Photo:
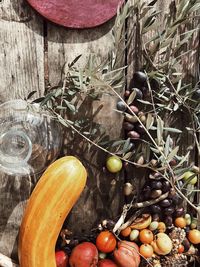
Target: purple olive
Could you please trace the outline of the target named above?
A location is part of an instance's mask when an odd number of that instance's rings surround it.
[[[182,217],[185,213],[185,211],[183,207],[179,207],[181,208],[176,208],[175,213],[175,217]]]
[[[140,134],[144,134],[146,132],[144,128],[140,123],[136,123],[135,128]]]
[[[135,140],[135,139],[139,139],[140,138],[140,134],[135,131],[129,131],[127,135],[128,135],[128,137]]]
[[[142,194],[145,200],[149,199],[150,197],[151,191],[151,187],[148,185],[146,185],[143,189],[143,190]]]
[[[160,206],[155,204],[156,205],[152,205],[151,208],[150,206],[152,213],[160,214],[162,211]]]
[[[173,196],[169,196],[169,198],[171,198],[174,205],[178,205],[182,203],[182,198],[180,198],[178,194],[177,194]]]
[[[163,193],[169,192],[169,191],[171,187],[170,182],[166,180],[162,180],[162,189]]]
[[[190,243],[188,239],[186,238],[185,238],[182,243],[182,244],[184,247],[184,251],[187,252],[188,251],[190,247]]]
[[[139,110],[136,106],[132,105],[128,107],[136,114],[140,111]]]
[[[175,210],[174,207],[168,207],[164,209],[164,214],[167,215],[172,215],[173,214]]]
[[[162,217],[158,214],[156,213],[152,215],[152,221],[158,221],[159,222],[161,218]]]
[[[128,131],[132,131],[134,128],[134,124],[133,124],[129,122],[124,121],[123,124],[123,128]]]
[[[173,220],[171,216],[166,216],[164,220],[164,221],[167,226],[171,226],[173,224]]]
[[[160,200],[159,205],[162,207],[168,207],[172,204],[172,200],[170,199],[165,199],[161,201]]]
[[[150,183],[151,188],[154,189],[161,189],[162,187],[162,182],[159,180],[152,180]]]

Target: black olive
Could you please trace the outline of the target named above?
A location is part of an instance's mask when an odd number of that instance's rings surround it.
[[[133,76],[133,82],[135,83],[144,84],[147,80],[147,76],[144,72],[140,71],[138,71],[134,73]]]
[[[148,87],[147,86],[143,86],[141,89],[144,95],[146,95],[149,91]]]
[[[134,90],[136,92],[136,96],[135,99],[142,99],[143,98],[143,94],[141,90],[137,88],[133,88],[131,89],[132,93]]]
[[[166,180],[162,180],[162,189],[163,193],[169,192],[169,191],[171,187],[170,183],[168,183],[170,182]]]
[[[143,190],[142,194],[145,200],[148,200],[150,197],[151,191],[151,187],[148,185],[144,187]]]
[[[170,199],[165,199],[161,201],[160,200],[159,205],[162,207],[168,207],[172,204],[172,200]]]
[[[124,123],[123,121],[123,128],[128,131],[130,131],[134,129],[134,124],[130,123],[125,121]]]
[[[171,197],[173,204],[177,205],[182,203],[182,198],[180,198],[178,194],[176,194],[172,196],[170,194],[169,197],[170,199]]]
[[[173,220],[171,216],[166,216],[164,220],[164,221],[167,226],[171,226],[173,222]]]
[[[126,111],[127,107],[125,103],[123,101],[119,101],[117,104],[117,109],[121,111]]]
[[[162,187],[162,182],[159,180],[152,180],[150,183],[152,189],[161,189]]]
[[[155,205],[150,206],[152,213],[155,213],[158,214],[156,213],[160,214],[161,212],[162,211],[160,206],[155,204]]]
[[[145,130],[143,126],[139,123],[138,122],[135,126],[136,132],[137,130],[140,134],[144,134],[145,132]]]
[[[182,244],[184,247],[184,251],[187,252],[188,251],[190,247],[190,243],[188,239],[186,238],[185,238],[182,243]]]
[[[153,221],[158,221],[159,223],[160,219],[161,219],[159,214],[155,213],[154,215],[153,213],[152,220]]]
[[[132,141],[129,146],[129,151],[133,151],[135,149],[135,145]]]
[[[183,207],[179,207],[181,208],[176,208],[175,213],[175,217],[182,217],[185,213],[185,211]]]
[[[167,215],[172,215],[173,214],[175,209],[173,208],[175,207],[168,207],[164,209],[164,214]]]

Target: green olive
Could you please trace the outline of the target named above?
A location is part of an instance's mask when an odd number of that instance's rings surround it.
[[[119,172],[122,168],[122,163],[121,159],[120,159],[116,156],[111,156],[109,157],[108,157],[106,162],[106,166],[109,172],[114,173],[115,173]]]
[[[183,174],[183,179],[187,182],[188,180],[188,184],[195,185],[197,182],[197,176],[194,172],[188,171]]]

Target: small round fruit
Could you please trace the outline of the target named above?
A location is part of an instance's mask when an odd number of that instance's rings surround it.
[[[113,263],[115,262],[109,259],[104,259],[99,261],[97,266],[100,267],[119,267],[115,264],[117,263]]]
[[[143,98],[143,94],[141,90],[137,88],[132,88],[131,91],[134,91],[136,93],[136,97],[134,98],[138,99],[142,99]]]
[[[125,98],[128,98],[129,97],[131,92],[129,91],[131,90],[126,90],[124,94]]]
[[[163,193],[169,192],[169,191],[171,187],[170,183],[168,182],[170,181],[164,180],[162,182],[162,189]]]
[[[160,206],[155,204],[150,207],[152,212],[154,213],[158,213],[158,214],[162,212],[160,211],[162,211]]]
[[[106,162],[106,166],[109,172],[114,173],[115,173],[119,172],[122,168],[122,161],[116,156],[111,156],[109,157],[108,157]]]
[[[133,80],[135,83],[144,84],[147,80],[147,76],[144,72],[140,71],[138,71],[134,73],[133,76]]]
[[[124,229],[119,233],[124,237],[128,237],[131,233],[131,229],[132,228],[128,227]]]
[[[68,265],[68,256],[64,251],[60,250],[61,251],[57,251],[55,252],[56,266],[59,267],[67,267]]]
[[[120,111],[126,111],[127,107],[127,106],[123,101],[119,101],[117,104],[117,109]]]
[[[188,234],[188,238],[191,243],[197,245],[195,244],[200,244],[200,231],[196,229],[191,229],[193,230],[190,230]]]
[[[181,243],[178,247],[178,252],[179,254],[183,253],[185,249],[183,245]]]
[[[96,246],[98,250],[105,253],[109,253],[113,251],[116,247],[117,242],[115,237],[111,232],[107,231],[103,231],[101,232],[100,232],[96,239]]]
[[[190,228],[193,229],[197,228],[197,220],[193,218],[191,222]]]
[[[131,132],[127,132],[129,133],[127,134],[129,138],[133,139],[136,140],[134,139],[139,139],[140,138],[140,134],[135,131],[129,131]]]
[[[159,180],[152,180],[150,183],[151,188],[154,189],[161,189],[162,187],[162,182]]]
[[[175,217],[182,217],[184,215],[185,211],[183,207],[179,208],[178,207],[175,211]]]
[[[142,244],[139,249],[139,251],[142,256],[146,258],[151,258],[153,254],[153,247],[149,244]]]
[[[139,110],[136,106],[132,105],[128,107],[132,110],[130,111],[133,111],[136,115],[139,111]]]
[[[175,210],[174,207],[168,207],[164,209],[164,214],[167,215],[172,215],[173,214]]]
[[[144,127],[139,123],[136,123],[135,127],[136,131],[140,133],[140,134],[144,134],[146,132]]]
[[[173,222],[173,220],[171,216],[166,216],[164,222],[165,220],[165,224],[168,226],[172,226]]]
[[[160,200],[159,205],[162,207],[168,207],[172,204],[172,200],[170,199],[165,199],[161,201]]]
[[[144,229],[140,231],[139,236],[140,241],[145,244],[150,244],[153,240],[153,234],[151,230],[147,229]]]
[[[197,183],[197,176],[194,172],[188,171],[183,174],[183,178],[187,183],[187,180],[189,184],[194,185]]]
[[[187,213],[185,215],[186,225],[190,225],[192,220],[191,219],[191,215]]]
[[[159,222],[158,225],[158,230],[160,233],[164,233],[166,230],[166,224],[163,222]]]
[[[123,128],[128,131],[130,131],[134,129],[134,124],[131,123],[126,121],[124,122],[123,123]]]
[[[176,227],[185,228],[187,224],[186,223],[186,219],[182,217],[177,217],[174,222],[174,223]]]
[[[158,227],[158,221],[152,221],[150,225],[149,224],[149,229],[152,231],[156,230]]]
[[[130,234],[129,238],[132,242],[133,241],[137,239],[139,235],[139,231],[137,229],[133,229]]]
[[[161,196],[162,195],[162,191],[159,189],[155,189],[153,190],[152,191],[150,197],[153,199],[155,199]]]
[[[152,221],[156,221],[159,222],[160,220],[160,216],[161,218],[160,214],[155,213],[154,215],[153,213],[152,220]]]

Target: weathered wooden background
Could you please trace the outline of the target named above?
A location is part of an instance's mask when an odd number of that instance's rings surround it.
[[[4,102],[10,99],[24,98],[32,91],[37,91],[37,96],[41,96],[47,85],[57,85],[60,79],[62,66],[66,62],[71,62],[78,54],[83,54],[82,63],[91,52],[97,53],[100,58],[106,56],[111,44],[111,30],[113,26],[114,19],[101,26],[93,29],[78,30],[68,29],[58,26],[46,21],[29,6],[26,1],[20,0],[0,0],[0,103]],[[73,141],[77,144],[70,149],[68,153],[81,156],[89,171],[88,184],[79,202],[74,209],[69,219],[69,229],[75,230],[80,233],[89,231],[100,219],[110,217],[115,218],[120,212],[123,201],[122,187],[124,180],[122,176],[110,175],[102,171],[105,159],[105,155],[100,153],[91,162],[90,155],[85,154],[84,155],[78,138]],[[0,178],[0,215],[1,219],[0,232],[0,252],[17,259],[16,242],[16,237],[22,214],[24,202],[28,197],[31,189],[27,182],[17,177],[6,177],[2,175]],[[101,102],[103,108],[96,118],[97,121],[101,123],[108,129],[108,133],[113,137],[118,137],[121,133],[121,119],[117,113],[113,111],[117,100],[106,95]],[[135,69],[139,68],[139,53],[136,35],[137,31],[134,19],[130,18],[128,22],[128,28],[133,31],[134,35],[133,40],[135,40],[126,55],[126,60],[128,64],[128,81],[129,81]],[[164,12],[171,1],[158,0],[157,7]],[[100,104],[94,102],[92,103],[87,103],[87,109],[93,114]],[[190,70],[192,76],[196,77],[195,69],[197,61],[192,60],[193,65]],[[132,174],[131,178],[137,178],[138,174],[136,172]],[[194,50],[198,48],[198,43],[194,48]],[[7,209],[7,216],[4,214]]]

